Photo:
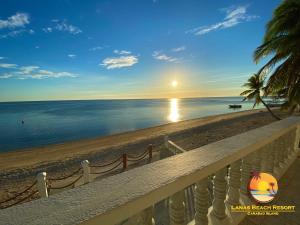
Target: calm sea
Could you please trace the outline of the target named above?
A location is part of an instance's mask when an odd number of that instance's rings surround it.
[[[178,121],[231,112],[240,110],[233,110],[228,108],[228,104],[243,104],[242,110],[252,109],[252,103],[248,102],[241,103],[242,98],[238,97],[223,97],[221,98],[204,98],[182,99],[165,99],[143,100],[97,100],[75,101],[52,101],[28,102],[0,103],[0,151],[10,151],[23,148],[39,146],[73,140],[96,137],[144,128]]]

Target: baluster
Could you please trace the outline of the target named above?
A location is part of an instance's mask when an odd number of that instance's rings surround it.
[[[283,140],[284,142],[284,137],[282,136],[278,139],[279,153],[279,163],[281,168],[284,168],[285,167],[284,156],[284,144]]]
[[[300,139],[299,141],[300,137],[300,126],[297,126],[295,133],[294,146],[294,150],[296,154],[299,150],[300,144]]]
[[[215,175],[214,180],[214,190],[213,188],[214,197],[212,205],[212,213],[211,211],[212,216],[219,220],[222,220],[226,218],[227,216],[225,212],[225,202],[224,202],[226,198],[226,185],[227,185],[225,177],[227,174],[227,167],[225,167],[217,172]]]
[[[169,207],[170,223],[172,225],[181,225],[185,224],[185,213],[184,194],[184,190],[183,190],[176,193],[170,197]]]
[[[207,216],[208,212],[208,200],[209,194],[207,186],[208,186],[208,178],[206,178],[196,183],[195,196],[195,225],[206,225],[208,224],[208,220]]]
[[[280,166],[280,149],[279,140],[277,139],[275,140],[274,141],[274,148],[275,152],[274,157],[274,169],[273,167],[274,174],[276,178],[280,178],[281,167]]]
[[[241,180],[241,185],[240,190],[241,194],[247,195],[248,193],[248,187],[249,179],[251,176],[252,159],[251,155],[249,155],[244,158],[243,157],[242,163]]]
[[[259,172],[261,171],[261,167],[262,155],[262,148],[259,149],[253,153],[252,152],[252,156],[251,156],[253,160],[253,167],[252,167],[254,171]]]
[[[152,206],[142,211],[141,215],[142,219],[142,221],[141,225],[155,225],[154,214],[154,207]]]
[[[227,198],[226,203],[228,203],[230,205],[239,205],[240,192],[239,191],[241,183],[241,160],[237,160],[237,161],[232,164],[231,164],[229,172],[229,186]]]
[[[154,211],[152,206],[148,208],[135,215],[128,219],[127,220],[127,221],[122,223],[122,225],[155,225],[155,222],[153,216],[153,211]]]
[[[270,174],[273,174],[274,170],[273,172],[274,166],[274,157],[275,149],[272,147],[274,146],[273,143],[271,143],[267,145],[266,148],[265,152],[266,152],[265,164],[265,168],[264,172],[266,172]]]

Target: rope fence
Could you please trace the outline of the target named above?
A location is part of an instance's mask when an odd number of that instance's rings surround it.
[[[154,149],[154,145],[150,144],[145,151],[138,155],[128,154],[124,153],[119,157],[107,163],[103,164],[98,164],[90,165],[89,161],[85,160],[81,162],[81,166],[74,171],[67,175],[59,177],[47,177],[47,172],[42,172],[36,175],[36,180],[30,186],[26,188],[22,191],[11,197],[0,202],[0,209],[8,208],[23,202],[31,198],[37,193],[41,198],[48,197],[51,190],[57,190],[64,189],[70,187],[75,187],[75,184],[83,177],[83,184],[91,182],[91,175],[107,174],[120,168],[122,164],[122,168],[121,172],[126,170],[128,166],[128,162],[133,162],[130,164],[135,164],[143,160],[148,156],[148,162],[152,161],[153,152],[158,152],[158,150]],[[58,181],[62,181],[60,183],[76,175],[80,175],[72,181],[60,186],[55,185]],[[106,167],[112,167],[101,171],[90,171],[91,169],[95,170],[98,168],[104,168]],[[19,199],[18,198],[27,192],[27,195]],[[36,186],[38,190],[31,190],[35,187]],[[11,202],[11,204],[7,203]]]

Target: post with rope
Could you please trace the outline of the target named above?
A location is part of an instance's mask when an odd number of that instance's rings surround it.
[[[164,136],[164,144],[167,149],[169,148],[169,142],[168,144],[169,138],[166,134],[166,136]]]
[[[125,152],[123,155],[123,170],[126,170],[127,168],[127,155]]]
[[[152,144],[149,144],[148,149],[149,158],[148,161],[151,162],[152,160],[153,146]]]
[[[87,160],[85,160],[81,162],[81,164],[83,171],[83,178],[84,184],[86,184],[90,182],[90,170],[89,161]]]
[[[47,184],[46,172],[41,172],[40,174],[39,172],[36,178],[37,180],[37,186],[39,194],[41,198],[46,198],[48,197]]]

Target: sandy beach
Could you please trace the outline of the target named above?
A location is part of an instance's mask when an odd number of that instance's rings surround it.
[[[160,151],[164,151],[163,141],[166,134],[170,139],[180,146],[187,150],[193,149],[246,131],[252,129],[265,125],[275,121],[266,110],[251,110],[246,111],[207,117],[163,125],[135,131],[91,139],[69,142],[30,149],[1,153],[0,156],[0,178],[1,182],[0,189],[0,199],[5,199],[17,192],[19,188],[24,189],[24,187],[33,181],[38,172],[45,171],[52,176],[60,176],[66,174],[78,167],[83,159],[87,159],[92,163],[104,163],[113,159],[119,156],[123,153],[128,153],[137,154],[142,152],[147,148],[148,144],[154,144],[156,149]],[[285,113],[276,111],[279,116],[283,117],[287,116]]]

